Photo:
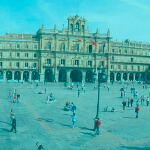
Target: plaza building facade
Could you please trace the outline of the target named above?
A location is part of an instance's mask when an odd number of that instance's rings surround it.
[[[150,45],[141,43],[131,42],[127,40],[123,42],[114,42],[111,37],[109,29],[102,35],[97,28],[95,33],[90,33],[89,28],[90,27],[86,27],[86,19],[78,16],[71,16],[67,18],[68,24],[66,28],[63,24],[62,30],[58,30],[55,24],[53,29],[45,29],[43,24],[40,30],[39,29],[35,35],[31,34],[23,34],[7,33],[3,36],[0,36],[0,80],[5,82],[6,81],[13,82],[38,80],[42,82],[44,81],[51,82],[66,82],[71,80],[73,82],[80,82],[85,81],[92,82],[98,79],[97,78],[98,68],[101,66],[106,71],[108,83],[109,81],[132,80],[150,80],[149,67]]]

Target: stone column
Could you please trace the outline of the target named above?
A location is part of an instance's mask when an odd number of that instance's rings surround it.
[[[4,71],[3,74],[3,82],[6,82],[6,71]]]
[[[30,71],[29,74],[29,81],[31,82],[32,71]]]
[[[129,80],[129,73],[127,73],[127,80]]]
[[[67,82],[70,82],[70,71],[67,71]]]
[[[12,81],[14,81],[14,73],[16,72],[12,71]]]
[[[133,81],[135,81],[135,73],[133,73]]]
[[[114,82],[118,81],[116,79],[116,77],[117,73],[114,73]]]
[[[123,81],[123,73],[119,73],[121,74],[121,81]]]
[[[21,79],[19,80],[23,81],[23,71],[21,71]]]
[[[83,71],[83,76],[82,81],[85,82],[87,81],[85,81],[86,77],[86,72]]]

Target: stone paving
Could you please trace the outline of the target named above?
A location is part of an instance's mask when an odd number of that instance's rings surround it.
[[[78,91],[75,84],[73,90],[67,90],[63,83],[49,83],[44,86],[41,82],[37,88],[34,84],[30,90],[30,84],[28,83],[20,84],[22,83],[0,83],[0,150],[36,150],[37,148],[35,144],[37,141],[41,143],[46,150],[95,150],[124,150],[128,149],[137,150],[150,150],[150,106],[140,105],[139,119],[135,119],[135,100],[132,108],[130,107],[123,111],[122,104],[123,99],[120,96],[120,88],[124,85],[117,83],[110,85],[110,91],[104,88],[104,84],[101,84],[100,95],[100,119],[102,123],[99,136],[94,137],[94,130],[93,132],[94,122],[93,118],[96,116],[97,102],[97,89],[94,91],[94,84],[87,84],[85,93],[81,92],[79,99],[78,96]],[[76,115],[77,117],[77,121],[74,128],[72,128],[71,116],[73,112],[62,110],[66,102],[67,101],[73,102],[77,107]],[[133,97],[129,89],[134,86],[140,97],[143,94],[148,97],[150,90],[150,88],[144,89],[138,83],[130,83],[126,91],[129,98]],[[21,96],[21,102],[17,103],[13,103],[7,98],[9,89],[13,90],[15,87]],[[17,133],[9,133],[10,127],[10,110],[14,108],[17,122]],[[46,97],[51,91],[57,100],[46,105]],[[112,106],[115,107],[115,112],[103,112],[104,108],[108,105],[110,110]],[[46,94],[36,94],[45,88],[47,89]],[[80,84],[79,88],[81,88]]]

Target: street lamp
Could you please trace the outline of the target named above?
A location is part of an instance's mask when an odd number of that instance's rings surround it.
[[[95,120],[99,118],[99,107],[100,93],[100,82],[106,79],[106,75],[104,69],[100,66],[98,69],[98,96],[97,109],[97,113],[95,119]]]
[[[95,84],[97,74],[94,70],[93,75],[93,81]]]

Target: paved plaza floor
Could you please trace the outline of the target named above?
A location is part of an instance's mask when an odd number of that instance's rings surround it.
[[[40,83],[37,89],[35,85],[30,89],[30,84],[28,83],[20,84],[22,83],[0,83],[0,150],[37,150],[36,142],[40,142],[43,146],[45,150],[116,150],[150,150],[150,106],[146,106],[146,103],[140,106],[139,118],[136,119],[135,109],[136,103],[134,99],[133,107],[127,107],[124,112],[122,105],[123,98],[120,97],[120,88],[124,85],[117,83],[110,85],[110,91],[104,88],[104,84],[101,84],[100,93],[100,111],[99,113],[102,124],[100,128],[100,135],[94,137],[94,133],[93,129],[94,125],[94,119],[97,111],[98,89],[94,90],[94,83],[86,84],[86,92],[81,92],[78,99],[78,90],[75,83],[73,90],[67,90],[63,83],[48,83],[45,85]],[[148,96],[150,91],[149,84],[147,89],[143,89],[141,85],[136,83],[130,83],[126,89],[127,97],[131,98],[133,96],[130,91],[130,87],[134,87],[140,97],[142,95]],[[73,102],[77,108],[76,114],[77,120],[74,128],[72,128],[72,123],[71,119],[72,111],[64,111],[63,108],[65,105],[66,101]],[[17,103],[13,103],[7,98],[9,90],[13,91],[14,88],[21,94],[21,102]],[[17,122],[17,133],[9,132],[11,128],[10,121],[10,109],[14,109]],[[47,99],[47,95],[52,92],[57,100],[46,104]],[[115,112],[104,112],[104,107],[109,106],[109,111],[113,107],[115,108]],[[46,94],[39,94],[37,93],[46,88]],[[81,88],[80,84],[79,88]]]

